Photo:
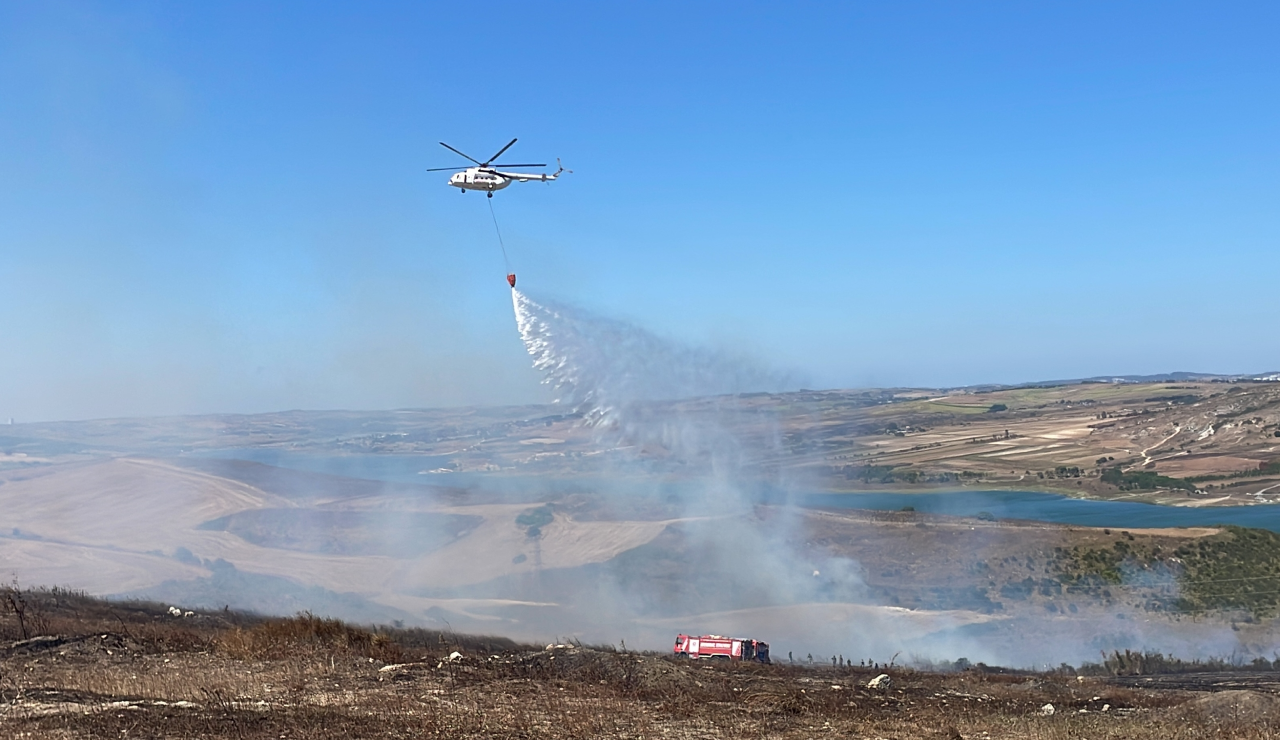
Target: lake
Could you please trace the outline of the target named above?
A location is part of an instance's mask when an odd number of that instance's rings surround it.
[[[1231,524],[1280,531],[1280,505],[1268,505],[1188,508],[1122,501],[1099,501],[1075,499],[1052,493],[1013,491],[960,491],[943,493],[883,493],[813,494],[800,497],[799,502],[808,507],[898,510],[911,505],[916,511],[947,515],[974,516],[982,512],[990,513],[998,519],[1021,519],[1099,527],[1128,528],[1185,527]]]
[[[1121,501],[1082,500],[1044,492],[963,490],[954,492],[920,493],[781,494],[760,491],[760,499],[776,501],[785,498],[805,507],[866,509],[893,511],[912,505],[916,511],[946,515],[973,516],[986,511],[999,519],[1021,519],[1087,526],[1122,528],[1190,527],[1229,524],[1280,531],[1280,505],[1187,508]],[[542,492],[641,486],[650,493],[656,488],[688,494],[699,485],[697,481],[646,481],[576,477],[571,481],[557,481],[535,476],[523,477],[477,473],[457,474],[423,474],[427,470],[447,465],[450,458],[408,455],[318,455],[268,448],[239,448],[205,452],[201,456],[246,460],[284,468],[398,483],[504,488],[523,487]]]

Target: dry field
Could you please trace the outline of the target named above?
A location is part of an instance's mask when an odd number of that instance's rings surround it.
[[[617,430],[584,428],[572,410],[553,406],[381,412],[288,412],[242,416],[110,420],[15,425],[0,437],[0,471],[125,455],[163,457],[246,449],[325,457],[420,456],[424,482],[450,487],[461,473],[482,473],[494,480],[557,482],[695,477],[709,470],[707,450],[685,444],[670,445],[659,429],[689,426],[731,438],[741,457],[729,474],[747,487],[784,481],[811,489],[835,491],[952,489],[967,486],[1063,491],[1074,495],[1184,504],[1211,502],[1220,505],[1277,501],[1280,496],[1280,474],[1256,475],[1260,466],[1280,460],[1280,382],[1179,382],[1175,383],[1075,383],[1041,387],[806,391],[655,403],[633,409],[630,437]],[[1158,484],[1125,489],[1100,479],[1107,467],[1195,480],[1199,494]]]
[[[838,433],[844,420],[797,416],[788,425],[795,430],[791,454],[777,460],[791,468],[810,469],[833,490],[853,490],[970,487],[1054,490],[1078,496],[1140,500],[1177,505],[1196,504],[1199,497],[1211,497],[1218,506],[1276,501],[1280,494],[1280,473],[1254,475],[1262,465],[1280,460],[1280,386],[1274,383],[1087,384],[1048,387],[971,391],[920,398],[911,393],[857,412],[864,424],[846,433]],[[1196,493],[1161,485],[1136,487],[1126,491],[1101,479],[1101,471],[1112,466],[1128,473],[1144,471],[1174,478],[1221,476],[1195,482]]]
[[[1193,506],[1276,502],[1280,384],[1190,382],[1174,384],[1089,384],[954,391],[888,390],[766,394],[654,404],[638,411],[636,444],[621,444],[617,430],[583,428],[578,418],[545,408],[358,413],[325,412],[13,426],[0,440],[0,576],[122,597],[162,600],[189,608],[233,607],[283,615],[305,610],[355,621],[427,625],[541,641],[560,635],[650,648],[665,645],[674,631],[738,632],[789,647],[885,660],[895,653],[1041,667],[1128,647],[1192,655],[1271,656],[1280,601],[1280,547],[1266,534],[1214,528],[1144,532],[896,512],[879,514],[786,509],[757,502],[784,488],[814,491],[1040,488]],[[233,449],[368,465],[399,461],[417,485],[327,475],[192,454]],[[694,443],[648,432],[694,428]]]
[[[1280,733],[1280,700],[1273,694],[1280,678],[1270,670],[1113,677],[1095,666],[1083,676],[1067,670],[1043,674],[1001,671],[980,666],[941,672],[901,667],[761,665],[685,661],[657,654],[567,645],[523,647],[508,640],[406,630],[373,632],[313,617],[267,620],[230,612],[173,616],[153,604],[106,604],[67,593],[26,592],[25,625],[44,636],[23,638],[13,614],[6,615],[0,660],[0,733],[14,738],[566,738],[946,738],[1128,738],[1267,738]],[[867,688],[868,681],[883,672],[892,679],[888,688]]]
[[[690,516],[661,496],[624,498],[572,494],[547,503],[505,503],[459,491],[393,486],[231,462],[193,468],[184,461],[117,458],[10,470],[0,486],[0,561],[5,579],[60,585],[100,595],[161,600],[188,608],[233,607],[283,615],[305,610],[357,621],[444,626],[542,641],[569,634],[588,641],[660,647],[677,631],[731,632],[757,636],[798,652],[832,648],[834,653],[886,661],[894,652],[1029,666],[1090,657],[1102,649],[1156,649],[1186,655],[1224,654],[1271,655],[1280,571],[1267,542],[1251,545],[1222,528],[1134,531],[897,512],[821,511],[739,506],[719,515]],[[1180,551],[1204,541],[1217,549]]]

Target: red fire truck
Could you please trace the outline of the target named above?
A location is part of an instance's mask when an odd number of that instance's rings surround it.
[[[768,642],[741,638],[732,638],[716,635],[693,636],[681,634],[676,637],[674,649],[675,655],[694,659],[715,658],[733,660],[743,660],[770,663]]]

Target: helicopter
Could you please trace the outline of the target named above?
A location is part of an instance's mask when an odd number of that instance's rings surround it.
[[[485,191],[491,199],[495,191],[506,188],[513,182],[541,181],[546,182],[555,180],[563,172],[573,171],[564,169],[557,158],[558,171],[550,174],[536,173],[503,172],[496,168],[544,167],[546,164],[491,164],[514,144],[518,140],[514,138],[487,161],[481,162],[441,141],[442,146],[472,162],[476,166],[435,168],[427,169],[426,172],[447,171],[455,171],[448,181],[449,185],[459,188],[464,194],[467,190]]]

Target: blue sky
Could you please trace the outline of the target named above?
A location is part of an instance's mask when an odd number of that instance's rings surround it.
[[[1280,7],[1266,3],[520,3],[104,3],[0,2],[0,416],[28,420],[310,408],[380,408],[545,401],[514,328],[502,264],[484,198],[446,187],[447,174],[423,172],[459,161],[438,140],[483,159],[515,135],[514,161],[563,161],[576,172],[552,184],[515,184],[493,200],[523,289],[630,320],[671,339],[748,353],[817,387],[945,385],[1175,370],[1246,372],[1280,369],[1277,204],[1280,200]]]

